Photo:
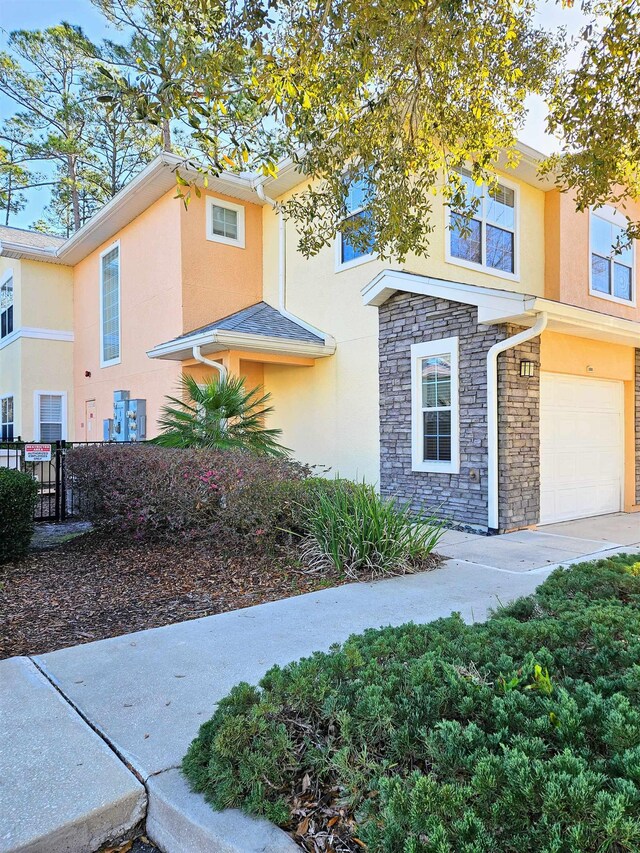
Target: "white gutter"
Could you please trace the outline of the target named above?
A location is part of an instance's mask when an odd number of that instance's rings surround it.
[[[201,347],[194,345],[192,351],[194,359],[201,363],[211,367],[217,370],[219,374],[219,380],[222,381],[226,380],[227,372],[225,366],[221,363],[210,360],[204,357],[201,352]]]
[[[286,308],[286,223],[282,209],[274,199],[266,195],[262,183],[255,183],[254,188],[256,193],[261,200],[272,207],[278,214],[278,227],[279,231],[278,244],[278,310],[285,317],[301,326],[313,334],[325,340],[325,345],[335,348],[335,339],[322,331],[289,312]]]
[[[548,317],[546,312],[541,312],[533,326],[493,345],[487,353],[487,422],[488,444],[488,527],[490,531],[498,532],[499,526],[499,501],[498,480],[499,476],[498,415],[498,355],[505,351],[540,335],[546,329]]]

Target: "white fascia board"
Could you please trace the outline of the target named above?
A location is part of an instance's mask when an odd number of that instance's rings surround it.
[[[28,246],[15,242],[7,240],[0,242],[0,255],[9,258],[41,261],[60,264],[64,262],[59,259],[55,248],[37,248],[32,246]]]
[[[380,306],[398,291],[431,296],[487,309],[498,314],[518,315],[526,311],[533,298],[525,294],[450,281],[401,271],[384,270],[360,291],[365,305]]]
[[[160,345],[147,352],[148,357],[183,361],[192,357],[193,347],[200,347],[205,355],[227,350],[239,350],[313,358],[327,357],[335,353],[335,345],[316,344],[276,337],[246,334],[223,330],[215,330]]]
[[[179,171],[186,178],[204,187],[206,175],[189,167],[189,161],[175,155],[164,153],[157,157],[57,250],[57,256],[66,263],[75,264],[108,240],[165,194],[176,186],[175,172]],[[253,190],[253,182],[251,177],[225,173],[219,176],[208,176],[206,191],[226,195],[252,203],[260,203]]]

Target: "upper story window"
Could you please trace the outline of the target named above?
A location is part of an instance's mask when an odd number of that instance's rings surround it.
[[[515,188],[500,182],[493,187],[477,186],[468,170],[459,170],[464,185],[468,203],[476,202],[475,214],[466,222],[464,217],[450,210],[449,217],[447,260],[473,268],[481,268],[492,274],[512,278],[517,277],[517,196]]]
[[[412,371],[412,467],[413,471],[452,473],[459,473],[459,423],[458,338],[454,337],[412,345],[411,349]]]
[[[105,367],[121,362],[121,309],[120,286],[120,248],[118,243],[101,253],[100,262],[100,344],[101,366]]]
[[[243,206],[215,198],[207,197],[206,217],[207,239],[212,241],[243,248],[245,247],[245,211]]]
[[[0,398],[0,437],[2,441],[14,441],[14,398],[10,395]]]
[[[12,333],[14,328],[14,297],[13,276],[10,272],[0,286],[0,339],[4,338]]]
[[[341,225],[337,240],[336,269],[341,270],[366,261],[372,258],[373,242],[372,238],[366,240],[364,246],[360,240],[354,241],[354,235],[369,221],[369,215],[365,208],[372,187],[366,176],[361,175],[351,181],[345,201],[347,211],[347,215]]]
[[[591,253],[590,272],[590,290],[592,294],[617,301],[634,303],[634,246],[625,236],[625,230],[628,224],[625,216],[613,208],[604,207],[590,212],[590,249]]]

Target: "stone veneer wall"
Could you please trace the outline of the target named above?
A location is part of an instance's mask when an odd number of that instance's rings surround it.
[[[540,506],[540,336],[502,353],[498,360],[499,411],[499,520],[500,530],[511,530],[536,524],[539,520]],[[535,377],[520,377],[520,363],[523,359],[535,363]],[[505,328],[505,337],[510,337],[523,329],[510,325]]]
[[[640,504],[640,348],[635,350],[635,431],[636,453],[636,467],[635,471],[636,479],[636,494],[635,496],[636,504]]]
[[[416,510],[426,507],[437,509],[440,515],[450,521],[483,529],[487,528],[486,354],[491,345],[517,331],[503,326],[478,326],[476,307],[423,295],[397,293],[379,308],[381,469],[380,484],[381,492],[409,502]],[[539,343],[535,341],[499,357],[499,385],[504,389],[499,414],[501,487],[504,491],[500,509],[500,529],[511,529],[537,523],[539,499],[539,368],[534,380],[519,378],[519,363],[522,358],[530,358],[539,364]],[[411,466],[411,344],[459,336],[460,420],[460,474],[413,472]]]

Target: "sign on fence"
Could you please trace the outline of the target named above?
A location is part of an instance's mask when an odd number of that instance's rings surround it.
[[[45,462],[50,461],[52,456],[50,444],[25,444],[24,448],[25,452],[25,461],[30,462]]]

